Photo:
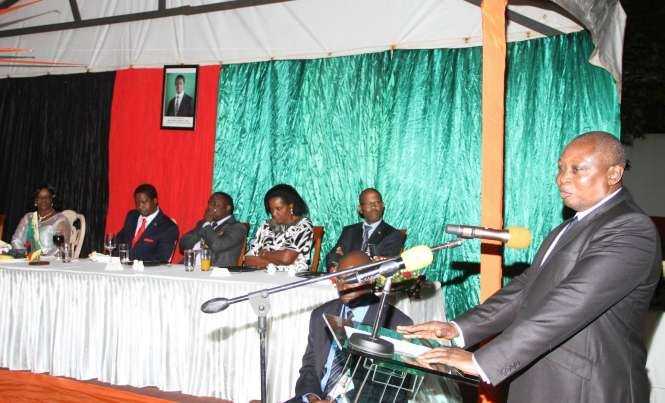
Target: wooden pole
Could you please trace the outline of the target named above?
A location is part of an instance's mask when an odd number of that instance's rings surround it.
[[[483,0],[481,5],[483,37],[482,66],[482,148],[481,225],[494,228],[503,228],[503,198],[504,120],[506,45],[506,25],[505,14],[508,0]],[[480,272],[480,301],[482,302],[501,288],[502,274],[502,250],[499,244],[484,243],[481,247]],[[499,402],[497,391],[489,385],[482,384],[479,388],[479,402]]]

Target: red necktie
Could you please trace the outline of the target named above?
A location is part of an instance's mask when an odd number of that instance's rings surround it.
[[[141,224],[137,232],[136,232],[132,241],[132,246],[133,248],[145,231],[146,227],[146,219],[145,217],[141,217]]]

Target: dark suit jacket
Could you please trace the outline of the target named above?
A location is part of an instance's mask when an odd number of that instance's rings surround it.
[[[399,255],[404,245],[405,237],[401,232],[388,224],[383,220],[369,238],[368,243],[376,245],[377,254],[380,256],[394,256]],[[341,256],[334,252],[340,246],[345,254],[362,249],[363,222],[361,222],[344,227],[336,244],[328,253],[326,257],[326,267],[328,268],[333,262],[337,263]]]
[[[646,352],[641,339],[642,321],[660,274],[661,264],[658,235],[652,221],[633,202],[628,192],[624,189],[563,234],[545,262],[542,257],[567,222],[553,230],[542,244],[531,267],[485,302],[454,320],[461,327],[466,345],[473,345],[494,334],[501,333],[474,353],[475,359],[494,385],[512,377],[509,394],[510,402],[648,402],[650,389],[645,368]]]
[[[185,93],[181,101],[178,112],[177,116],[192,117],[194,116],[195,112],[194,102],[193,98]],[[166,112],[166,116],[176,116],[175,105],[175,96],[169,101]]]
[[[206,221],[202,220],[197,223],[196,227],[183,236],[180,241],[180,247],[181,251],[193,248],[196,243],[203,239],[210,250],[212,254],[212,262],[214,266],[221,267],[226,267],[235,265],[240,254],[242,245],[247,236],[247,229],[244,225],[236,221],[233,215],[223,223],[213,228],[211,225],[202,228],[202,226]]]
[[[292,398],[292,402],[300,402],[302,396],[308,393],[313,393],[324,398],[320,383],[323,376],[324,368],[333,340],[331,335],[327,328],[323,319],[323,314],[339,315],[342,304],[338,298],[325,303],[314,310],[311,315],[310,320],[307,348],[302,360],[302,366],[300,370],[300,375],[297,381],[295,391],[296,397]],[[390,328],[394,329],[399,325],[409,325],[413,323],[411,319],[398,309],[389,305],[384,323]],[[372,325],[376,316],[378,308],[378,298],[371,298],[368,310],[362,322]]]
[[[178,226],[167,216],[160,210],[158,214],[148,226],[143,234],[134,247],[130,247],[130,258],[146,261],[168,262],[172,256],[179,234]],[[130,246],[136,230],[140,214],[137,210],[131,210],[127,214],[123,228],[117,235],[116,239],[118,243],[126,243]]]

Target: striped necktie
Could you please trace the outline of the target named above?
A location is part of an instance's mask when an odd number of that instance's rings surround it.
[[[363,224],[363,228],[362,243],[361,249],[362,251],[366,251],[368,246],[369,234],[370,234],[371,226],[366,224]]]
[[[331,366],[328,372],[328,378],[323,392],[327,395],[337,383],[342,376],[347,358],[347,354],[338,347],[334,341],[331,347],[334,349],[335,353]],[[348,320],[353,320],[353,312],[348,306],[344,306],[343,313],[343,317]]]

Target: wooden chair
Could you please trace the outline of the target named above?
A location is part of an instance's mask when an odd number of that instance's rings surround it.
[[[311,256],[310,271],[313,272],[317,272],[320,260],[321,246],[322,242],[325,232],[323,226],[313,226],[313,250],[310,256]]]
[[[243,239],[241,246],[240,253],[236,262],[236,266],[242,266],[242,265],[244,261],[244,257],[247,252],[247,236],[249,236],[249,231],[250,227],[249,223],[244,222],[240,222],[246,229],[246,235]]]
[[[67,219],[69,223],[71,228],[70,239],[70,243],[73,247],[72,253],[72,257],[76,259],[79,258],[86,232],[86,223],[85,216],[76,212],[72,210],[65,210],[61,212]],[[79,221],[79,229],[75,228],[74,222]]]

